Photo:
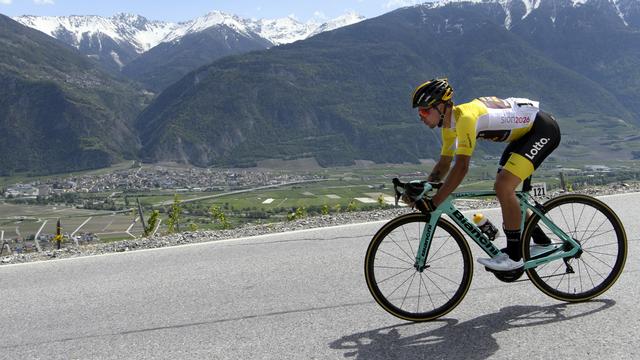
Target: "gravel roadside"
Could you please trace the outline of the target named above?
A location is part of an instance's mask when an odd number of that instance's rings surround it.
[[[396,216],[413,211],[405,206],[395,208],[366,211],[346,212],[320,216],[309,217],[293,221],[254,225],[250,224],[237,228],[226,230],[185,232],[177,234],[165,235],[106,243],[91,244],[76,246],[70,243],[64,249],[30,253],[13,254],[0,258],[0,265],[14,264],[65,258],[89,256],[109,253],[175,246],[185,244],[255,236],[274,233],[355,223],[370,222],[391,219]],[[635,192],[640,192],[640,182],[631,184],[613,184],[601,187],[592,187],[574,192],[596,196]],[[497,207],[500,205],[495,200],[458,200],[455,204],[462,210],[477,209]],[[553,192],[549,197],[559,196],[561,192]],[[539,202],[546,199],[538,199]]]

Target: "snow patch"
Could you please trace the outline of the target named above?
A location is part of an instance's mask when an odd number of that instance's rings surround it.
[[[118,54],[113,50],[110,53],[111,56],[114,61],[119,67],[121,70],[124,66],[124,65],[121,61]]]
[[[522,0],[525,6],[526,10],[525,14],[523,15],[522,19],[526,18],[531,12],[539,7],[542,0]]]

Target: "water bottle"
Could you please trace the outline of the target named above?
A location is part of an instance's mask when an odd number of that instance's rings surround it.
[[[475,213],[473,216],[473,220],[474,222],[484,234],[488,237],[490,241],[494,240],[498,233],[498,229],[481,213]]]

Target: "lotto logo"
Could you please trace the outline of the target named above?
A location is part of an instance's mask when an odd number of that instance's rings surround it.
[[[524,155],[531,160],[536,156],[539,152],[550,140],[549,138],[542,138],[534,144],[532,149],[527,153]]]

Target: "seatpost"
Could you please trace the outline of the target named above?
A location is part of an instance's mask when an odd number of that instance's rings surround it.
[[[531,175],[523,181],[522,190],[523,192],[527,192],[531,191],[532,188],[531,183],[532,176]]]

